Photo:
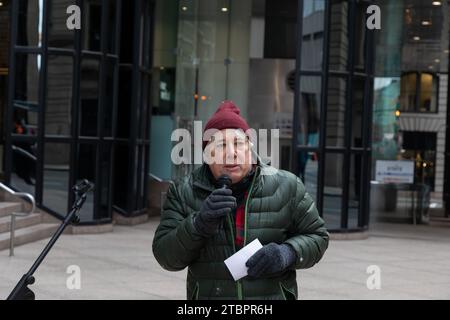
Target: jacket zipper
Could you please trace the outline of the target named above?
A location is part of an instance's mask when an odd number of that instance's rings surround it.
[[[234,225],[232,222],[232,218],[230,213],[228,216],[227,214],[227,218],[229,225],[230,229],[232,238],[231,237],[233,248],[233,253],[236,253],[235,241],[233,227],[234,229]],[[236,282],[237,290],[238,300],[243,300],[242,297],[242,287],[241,280],[239,280]]]
[[[244,215],[244,241],[243,246],[245,247],[247,240],[247,218],[248,206],[249,202],[253,189],[256,178],[257,172],[255,172],[250,189],[247,197],[245,206]]]
[[[256,179],[257,172],[255,172],[249,192],[246,201],[244,213],[244,241],[243,246],[244,248],[246,244],[247,234],[247,213],[249,200],[253,189],[254,183]],[[233,249],[234,253],[236,252],[234,231],[234,223],[232,223],[232,218],[230,213],[228,216],[228,220],[230,227],[232,238]],[[243,300],[243,292],[241,279],[236,282],[237,290],[238,300]]]

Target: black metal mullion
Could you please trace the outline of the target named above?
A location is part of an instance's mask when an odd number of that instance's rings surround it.
[[[12,162],[12,133],[13,111],[14,106],[13,105],[15,90],[15,73],[16,69],[15,67],[16,61],[15,50],[17,39],[18,9],[19,1],[12,1],[10,9],[11,24],[10,37],[9,64],[8,83],[9,83],[8,90],[8,99],[5,117],[5,121],[4,126],[6,131],[5,144],[6,155],[5,158],[5,166],[4,171],[5,175],[5,179],[8,184],[11,184]]]
[[[118,90],[120,70],[119,64],[120,62],[120,44],[121,36],[120,38],[121,22],[121,14],[122,0],[117,0],[115,10],[116,10],[115,17],[116,15],[115,36],[114,51],[115,59],[113,81],[113,100],[111,134],[111,139],[108,138],[105,140],[110,141],[111,150],[110,148],[110,158],[111,160],[109,170],[110,180],[109,178],[108,193],[108,210],[112,218],[113,214],[113,202],[115,186],[115,160],[116,140],[115,142],[116,134],[117,121],[118,105]]]
[[[43,200],[43,182],[44,160],[44,150],[45,122],[47,87],[47,76],[48,54],[47,49],[48,43],[48,15],[49,1],[44,1],[43,14],[43,26],[41,48],[42,46],[41,64],[41,68],[39,76],[39,98],[38,121],[37,150],[37,159],[36,178],[35,191],[36,203],[42,204]]]
[[[371,161],[371,150],[372,110],[373,88],[373,79],[374,39],[374,32],[371,30],[366,30],[366,38],[365,67],[366,71],[369,76],[365,79],[365,91],[363,103],[363,121],[362,144],[364,151],[362,155],[362,164],[361,168],[362,172],[361,177],[361,187],[362,191],[360,197],[358,221],[358,227],[366,228],[368,227],[370,211],[370,190],[371,168],[370,159]]]
[[[94,203],[93,219],[97,220],[101,218],[101,212],[100,208],[101,204],[101,192],[103,184],[101,165],[102,159],[102,154],[104,150],[103,135],[104,134],[103,125],[104,106],[106,85],[106,57],[108,34],[107,26],[109,6],[108,5],[109,0],[101,0],[101,34],[100,53],[100,63],[99,65],[100,69],[98,81],[98,102],[97,106],[98,110],[97,115],[97,138],[95,146],[96,154],[95,167],[96,168],[95,175]]]
[[[349,7],[347,10],[348,16],[347,20],[348,25],[347,29],[349,42],[347,66],[348,66],[348,71],[346,90],[345,113],[344,124],[345,122],[344,145],[345,149],[344,153],[343,170],[343,182],[342,186],[343,190],[341,205],[341,228],[348,228],[348,216],[349,198],[350,168],[352,160],[350,151],[351,145],[353,101],[353,84],[354,62],[355,38],[355,21],[356,5],[355,0],[348,1]]]
[[[325,165],[326,155],[325,151],[326,145],[326,133],[328,90],[329,53],[330,45],[329,41],[331,13],[331,1],[326,1],[324,17],[324,29],[323,44],[324,50],[323,54],[321,82],[321,95],[320,118],[319,148],[319,157],[317,183],[317,195],[316,204],[320,215],[323,216],[323,205],[324,183]]]
[[[78,146],[79,110],[81,106],[80,100],[81,70],[81,60],[82,34],[81,29],[76,29],[74,36],[74,50],[73,73],[73,91],[71,116],[73,120],[71,126],[71,147],[70,166],[71,168],[69,178],[69,187],[68,206],[75,200],[71,187],[76,184],[79,167],[77,159],[79,150]],[[76,3],[80,8],[81,12],[83,12],[83,0],[77,0]]]
[[[301,69],[302,53],[303,29],[303,0],[299,0],[297,10],[297,18],[296,35],[298,40],[296,50],[295,73],[295,80],[294,103],[294,107],[292,127],[291,155],[291,162],[290,166],[291,170],[296,174],[298,173],[298,159],[297,155],[298,135],[298,127],[300,116],[299,116],[301,105],[301,95],[300,91],[301,79],[300,73]]]
[[[141,30],[140,25],[141,22],[140,17],[142,0],[134,1],[134,21],[133,44],[132,73],[132,92],[131,103],[130,126],[129,135],[130,133],[129,142],[128,180],[127,183],[127,212],[131,213],[134,211],[136,202],[136,183],[134,173],[134,165],[136,154],[137,128],[137,115],[139,87],[139,59],[140,53],[139,49],[140,33]]]

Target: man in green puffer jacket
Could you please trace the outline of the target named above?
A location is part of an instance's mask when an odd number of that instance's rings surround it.
[[[178,271],[188,267],[187,282],[187,299],[297,299],[298,295],[295,269],[310,268],[321,259],[328,246],[329,235],[312,199],[299,178],[287,171],[279,170],[252,160],[250,141],[241,137],[249,128],[236,106],[231,101],[224,101],[205,127],[205,133],[210,129],[217,130],[205,147],[215,159],[223,159],[223,161],[209,161],[169,187],[163,213],[153,241],[153,252],[161,267],[171,271]],[[259,239],[263,246],[246,263],[249,275],[235,282],[223,261],[255,239]],[[222,188],[217,179],[225,173],[231,180],[231,188]]]

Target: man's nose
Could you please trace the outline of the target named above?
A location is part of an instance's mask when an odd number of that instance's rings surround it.
[[[226,149],[226,158],[228,159],[232,159],[236,158],[237,154],[236,149],[233,144],[227,144]]]

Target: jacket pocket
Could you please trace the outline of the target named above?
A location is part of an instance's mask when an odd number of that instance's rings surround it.
[[[282,295],[285,301],[286,300],[297,300],[296,294],[295,294],[294,290],[291,290],[289,289],[280,282],[279,284]]]

